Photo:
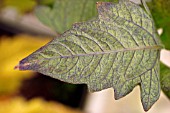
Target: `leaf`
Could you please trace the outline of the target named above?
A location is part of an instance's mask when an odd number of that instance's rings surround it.
[[[163,91],[168,97],[169,99],[170,97],[170,68],[162,63],[161,64],[160,66],[161,72],[160,76],[161,74],[160,79],[161,83],[161,87]]]
[[[157,29],[158,28],[163,28],[163,34],[161,36],[161,40],[162,42],[165,46],[165,48],[170,50],[170,43],[169,45],[170,39],[170,18],[169,20],[170,16],[170,6],[169,8],[170,4],[170,1],[168,0],[153,0],[149,3],[149,7],[151,10],[151,12],[155,21]]]
[[[53,40],[46,45],[41,48],[21,61],[17,67],[21,70],[33,70],[66,82],[77,84],[87,84],[90,91],[99,91],[108,88],[113,87],[115,92],[115,99],[118,99],[126,95],[131,92],[136,85],[140,84],[141,88],[141,100],[143,104],[144,110],[148,110],[155,102],[159,98],[160,92],[159,74],[160,70],[159,65],[159,61],[161,45],[160,41],[155,29],[152,18],[142,8],[128,0],[120,0],[119,3],[99,2],[97,3],[97,7],[99,15],[96,19],[87,22],[74,24],[72,28],[64,33],[60,37]]]
[[[44,24],[48,26],[52,29],[58,33],[62,33],[67,30],[71,27],[73,23],[78,22],[87,21],[87,20],[92,18],[92,17],[96,16],[96,11],[94,6],[98,0],[55,0],[55,4],[54,4],[53,8],[52,8],[45,6],[40,6],[36,8],[35,13],[39,20]],[[118,1],[116,0],[101,0],[104,1]]]

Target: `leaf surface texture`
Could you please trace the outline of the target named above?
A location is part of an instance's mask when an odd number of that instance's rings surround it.
[[[101,2],[97,2],[97,7],[99,16],[95,19],[87,22],[74,24],[72,28],[64,33],[60,37],[53,40],[32,54],[21,61],[20,60],[19,69],[22,70],[33,70],[66,82],[77,84],[87,84],[90,91],[99,91],[107,88],[114,87],[115,99],[123,97],[132,91],[135,86],[139,84],[141,87],[141,99],[143,106],[146,111],[152,106],[159,97],[160,93],[159,73],[160,73],[159,61],[161,45],[160,41],[155,29],[153,20],[152,19],[147,12],[137,5],[127,0],[121,0],[117,3]]]

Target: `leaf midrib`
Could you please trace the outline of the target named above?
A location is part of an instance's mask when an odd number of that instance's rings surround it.
[[[156,46],[148,46],[140,47],[132,48],[128,48],[117,50],[104,51],[98,52],[93,52],[89,53],[79,54],[65,55],[61,55],[60,53],[60,57],[57,58],[68,58],[81,57],[86,56],[101,55],[108,54],[122,52],[132,51],[141,50],[145,50],[149,49],[156,50],[160,50],[162,47],[158,45],[154,45]],[[46,58],[49,59],[53,59],[54,57],[50,58]],[[40,54],[43,56],[45,55]]]

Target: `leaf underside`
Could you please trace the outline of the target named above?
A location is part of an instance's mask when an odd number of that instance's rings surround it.
[[[33,70],[55,78],[67,82],[77,84],[87,84],[90,91],[99,91],[107,88],[114,87],[115,99],[118,99],[126,95],[132,91],[135,86],[139,84],[141,87],[141,100],[145,111],[149,110],[149,109],[156,101],[159,97],[160,93],[159,73],[159,61],[161,45],[159,38],[155,30],[154,24],[152,19],[147,12],[137,5],[127,0],[120,0],[119,3],[99,2],[97,3],[97,7],[99,15],[96,19],[87,22],[74,24],[72,28],[64,33],[60,37],[53,40],[38,50],[21,61],[20,60],[19,69],[22,70]]]

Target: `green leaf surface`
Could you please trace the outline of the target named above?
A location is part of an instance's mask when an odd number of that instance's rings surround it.
[[[95,5],[98,0],[55,0],[55,2],[53,8],[52,8],[45,6],[40,6],[36,8],[35,13],[39,20],[44,24],[48,26],[52,29],[58,33],[62,33],[67,30],[71,27],[73,23],[78,22],[86,21],[92,18],[97,15],[96,9]],[[116,0],[102,0],[100,1],[105,1],[109,2],[118,1]]]
[[[141,99],[145,112],[156,102],[159,97],[160,93],[160,89],[159,74],[160,72],[159,61],[161,45],[160,41],[155,29],[152,18],[141,7],[133,3],[128,0],[120,0],[118,3],[100,2],[97,3],[97,7],[99,16],[96,19],[82,23],[77,23],[73,25],[72,29],[67,31],[59,37],[53,40],[32,54],[21,61],[17,67],[21,70],[33,70],[55,78],[67,82],[77,84],[87,84],[90,91],[99,91],[107,88],[114,87],[115,99],[123,97],[132,91],[135,86],[139,84],[141,87]]]
[[[149,3],[149,7],[150,9],[156,24],[156,27],[159,28],[163,28],[163,34],[161,35],[161,39],[163,43],[164,44],[166,49],[170,50],[170,43],[169,45],[170,41],[170,0],[153,0]]]
[[[161,87],[163,91],[168,97],[169,99],[170,97],[170,68],[162,63],[161,63],[160,67],[161,71],[160,77],[161,83]]]

